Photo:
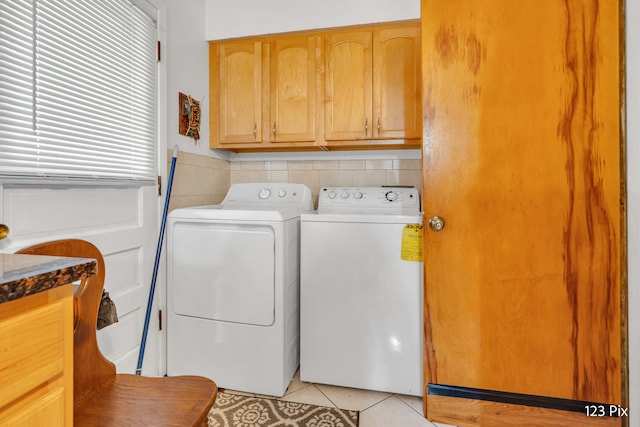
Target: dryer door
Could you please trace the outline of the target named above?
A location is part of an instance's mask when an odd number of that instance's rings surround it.
[[[171,229],[168,276],[171,302],[174,314],[221,321],[264,326],[268,326],[274,323],[275,261],[275,236],[273,228],[267,225],[239,224],[225,224],[206,222],[173,222]]]

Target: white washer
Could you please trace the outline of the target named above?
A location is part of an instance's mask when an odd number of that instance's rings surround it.
[[[420,396],[423,392],[422,347],[423,338],[422,297],[422,263],[417,252],[411,251],[410,239],[419,239],[422,222],[418,192],[415,188],[389,187],[347,188],[333,187],[320,190],[317,212],[301,215],[301,349],[300,378],[306,381]],[[403,261],[403,233],[405,233],[405,256]]]
[[[253,183],[232,185],[222,204],[173,210],[168,217],[167,230],[167,375],[200,375],[213,379],[220,387],[255,393],[282,396],[299,364],[299,237],[300,213],[313,210],[311,191],[305,186],[300,184]]]

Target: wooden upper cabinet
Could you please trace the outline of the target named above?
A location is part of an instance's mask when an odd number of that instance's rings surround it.
[[[325,139],[329,141],[372,140],[421,138],[420,91],[420,47],[419,29],[417,24],[375,28],[370,30],[340,32],[328,35],[326,45],[326,67],[325,92],[326,96],[325,127]]]
[[[420,138],[422,129],[420,88],[421,84],[420,39],[418,26],[402,26],[375,30],[374,34],[373,59],[373,92],[375,125],[374,138]]]
[[[272,143],[278,143],[277,148],[314,145],[316,140],[317,103],[320,77],[320,37],[316,35],[300,35],[257,40],[225,42],[210,44],[211,119],[212,137],[211,146],[215,148],[236,149],[254,148],[259,149],[268,149]]]
[[[271,82],[270,91],[269,126],[270,140],[274,142],[315,142],[316,104],[317,73],[320,54],[319,50],[320,38],[316,36],[293,36],[274,39],[271,44],[270,77]]]
[[[422,127],[421,114],[419,23],[411,22],[362,27],[351,29],[215,42],[210,44],[210,147],[238,151],[321,149],[411,148],[419,147]]]
[[[212,102],[211,115],[212,135],[218,135],[217,139],[212,138],[212,146],[224,148],[224,144],[235,144],[258,143],[262,141],[263,65],[263,43],[259,41],[246,41],[215,44],[210,44],[210,73]]]
[[[351,31],[329,34],[326,38],[325,56],[326,60],[325,97],[326,102],[325,117],[325,140],[348,140],[367,139],[371,137],[372,123],[372,109],[373,33],[369,31]]]

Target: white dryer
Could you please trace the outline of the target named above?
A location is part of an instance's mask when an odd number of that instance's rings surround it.
[[[233,184],[222,203],[217,205],[177,209],[170,213],[167,223],[167,375],[200,375],[213,379],[219,387],[277,396],[283,395],[299,364],[299,238],[300,214],[313,210],[311,191],[304,185],[284,183]]]
[[[322,188],[319,195],[318,212],[301,215],[301,348],[300,379],[306,381],[421,396],[423,392],[422,347],[423,340],[422,297],[421,223],[419,195],[415,188],[388,187],[344,188]]]

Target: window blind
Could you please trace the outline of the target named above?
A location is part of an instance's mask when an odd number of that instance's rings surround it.
[[[0,178],[46,179],[55,181],[84,180],[133,181],[152,182],[156,177],[157,113],[157,30],[155,20],[128,0],[14,0],[0,2]]]

